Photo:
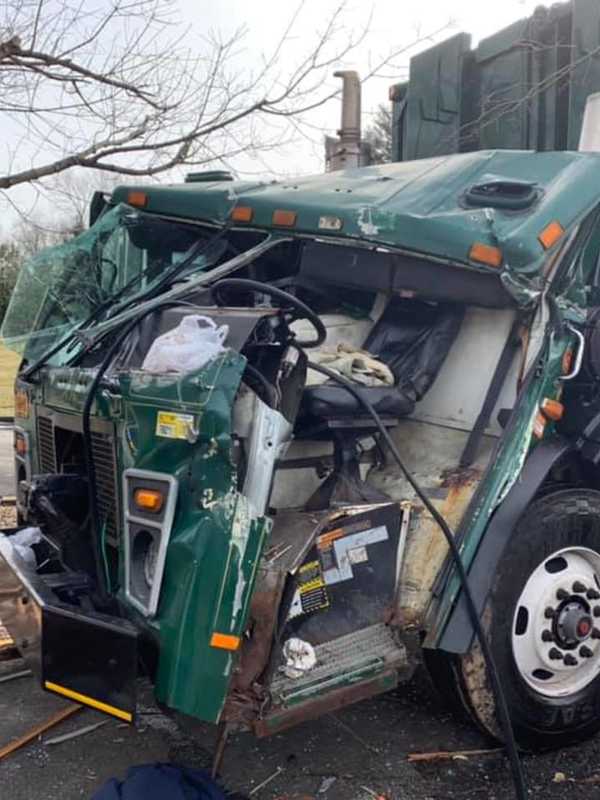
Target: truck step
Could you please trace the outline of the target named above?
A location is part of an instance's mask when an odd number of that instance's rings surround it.
[[[301,702],[316,694],[361,680],[371,675],[394,666],[404,666],[407,662],[406,649],[401,643],[397,642],[391,629],[382,622],[366,628],[340,637],[332,641],[315,646],[317,666],[301,677],[294,679],[280,674],[275,678],[270,688],[274,703],[278,705],[288,705]]]

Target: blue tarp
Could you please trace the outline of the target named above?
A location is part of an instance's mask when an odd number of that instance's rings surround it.
[[[133,767],[129,769],[123,782],[113,777],[99,791],[94,794],[91,800],[226,800],[226,795],[210,777],[207,772],[166,764],[158,763]]]

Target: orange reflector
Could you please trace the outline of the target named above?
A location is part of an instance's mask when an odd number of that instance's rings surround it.
[[[293,227],[296,223],[297,216],[296,212],[283,210],[277,210],[273,212],[272,219],[272,224],[274,225],[286,227]]]
[[[539,234],[538,238],[540,242],[545,249],[549,249],[561,238],[565,231],[561,224],[557,221],[553,221]]]
[[[496,267],[500,267],[502,265],[503,257],[502,252],[499,248],[481,243],[474,243],[471,248],[469,254],[470,260]]]
[[[536,416],[533,428],[533,434],[536,438],[541,439],[543,438],[547,421],[543,414],[539,411]]]
[[[23,418],[28,418],[30,413],[29,400],[27,393],[23,390],[17,390],[14,395],[14,413],[16,417]]]
[[[18,455],[23,456],[27,453],[27,447],[25,438],[21,434],[17,434],[15,438],[15,449]]]
[[[554,421],[559,421],[563,417],[565,409],[561,402],[545,397],[540,406],[542,412],[547,419]]]
[[[237,206],[232,209],[230,216],[233,221],[247,223],[252,221],[253,215],[253,210],[251,207]]]
[[[563,355],[561,364],[562,374],[565,375],[569,374],[572,370],[573,360],[573,351],[571,348],[567,348]]]
[[[160,491],[148,489],[137,489],[134,493],[134,501],[138,508],[145,511],[149,511],[157,514],[162,508],[164,501],[163,495]]]
[[[146,193],[142,191],[129,191],[127,197],[127,204],[138,207],[145,207],[148,202],[148,197]]]
[[[241,640],[238,636],[219,633],[212,633],[210,644],[213,647],[228,650],[235,651],[239,648]]]

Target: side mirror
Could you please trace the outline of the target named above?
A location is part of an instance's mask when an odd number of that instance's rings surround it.
[[[91,227],[95,222],[105,211],[109,204],[108,199],[108,195],[101,191],[95,191],[92,196],[89,211],[89,226]]]

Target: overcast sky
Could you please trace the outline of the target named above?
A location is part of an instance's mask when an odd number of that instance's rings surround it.
[[[389,85],[406,78],[410,55],[461,31],[472,34],[473,44],[503,27],[532,13],[536,6],[552,4],[538,0],[437,0],[373,0],[372,4],[359,0],[349,0],[340,23],[350,33],[360,30],[371,17],[369,33],[364,42],[340,68],[357,70],[363,76],[392,51],[409,48],[378,76],[370,79],[363,89],[363,126],[368,125],[370,117],[378,104],[387,101]],[[189,27],[189,35],[201,52],[201,37],[209,28],[227,34],[244,26],[246,32],[238,50],[238,62],[251,70],[259,65],[262,57],[272,49],[298,6],[297,1],[273,0],[177,0],[183,17]],[[258,162],[242,156],[231,165],[240,175],[267,176],[306,174],[323,171],[323,137],[326,132],[333,133],[339,125],[340,103],[336,101],[313,112],[309,121],[311,126],[303,136],[277,148]],[[293,38],[280,53],[280,60],[286,61],[307,52],[324,22],[339,5],[340,0],[306,0],[292,30]],[[17,187],[10,192],[10,199],[28,212],[47,215],[49,206],[46,200],[34,200],[35,195],[29,188]],[[0,197],[0,208],[4,213],[4,233],[13,216],[8,203]],[[4,130],[4,148],[0,150],[0,171],[7,168],[1,162],[10,146],[10,134]]]

